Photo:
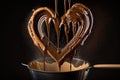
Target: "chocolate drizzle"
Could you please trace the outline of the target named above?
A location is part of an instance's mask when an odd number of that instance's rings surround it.
[[[62,69],[60,68],[65,59],[65,58],[69,58],[71,64],[72,59],[77,52],[76,49],[80,43],[82,46],[84,42],[87,38],[91,32],[91,31],[93,24],[93,17],[91,12],[90,9],[85,6],[85,5],[78,3],[73,4],[72,8],[71,5],[71,0],[68,0],[69,8],[70,9],[66,10],[66,0],[64,0],[64,14],[61,18],[61,20],[59,16],[58,18],[57,4],[58,2],[59,1],[55,0],[55,12],[50,9],[46,7],[41,7],[35,10],[34,11],[28,23],[28,30],[31,37],[34,43],[40,50],[43,55],[44,71],[45,69],[45,55],[48,54],[52,59],[58,63],[59,69],[60,70]],[[65,36],[66,42],[65,46],[61,48],[60,45],[60,32],[63,25]],[[51,28],[54,28],[55,30],[55,32],[57,44],[56,46],[51,40],[52,35],[50,35],[50,32]],[[47,34],[44,31],[44,29],[46,26]],[[39,14],[39,17],[38,18],[37,17]],[[70,64],[70,68],[71,70],[71,66]],[[37,19],[39,20],[34,19],[37,18]],[[38,24],[37,26],[35,25]],[[51,25],[52,23],[52,26]]]

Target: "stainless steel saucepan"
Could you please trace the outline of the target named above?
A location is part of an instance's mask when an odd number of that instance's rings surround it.
[[[23,66],[27,67],[30,72],[32,77],[33,77],[33,80],[84,80],[86,79],[90,69],[93,68],[103,68],[107,69],[105,68],[112,69],[110,68],[115,69],[120,69],[120,64],[96,64],[91,66],[90,63],[84,60],[79,59],[77,58],[73,58],[73,60],[71,64],[73,64],[73,67],[77,67],[74,69],[72,68],[71,72],[70,69],[69,71],[67,66],[66,68],[66,64],[63,68],[62,66],[63,70],[61,71],[46,70],[46,71],[35,68],[33,64],[33,66],[31,66],[28,64],[24,64],[22,63]],[[49,68],[52,66],[46,65],[47,68]],[[34,63],[36,60],[35,61],[31,61],[30,63]],[[37,60],[38,62],[40,61],[38,60]]]

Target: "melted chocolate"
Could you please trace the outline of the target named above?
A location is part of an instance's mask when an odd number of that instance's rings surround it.
[[[69,58],[71,63],[72,59],[77,52],[76,50],[77,46],[81,44],[81,46],[89,35],[91,31],[93,23],[93,17],[91,11],[87,7],[82,4],[78,3],[74,4],[71,8],[71,0],[65,1],[67,0],[64,0],[64,15],[59,20],[57,8],[58,4],[58,0],[55,0],[55,12],[50,9],[46,7],[42,7],[35,10],[34,10],[33,14],[30,19],[28,25],[28,30],[31,37],[36,46],[39,48],[43,55],[44,71],[45,69],[45,55],[48,54],[53,60],[57,62],[59,67],[59,71],[61,71],[61,66],[65,59],[65,58]],[[60,30],[62,25],[64,25],[64,30],[66,39],[66,43],[67,43],[61,50],[60,45]],[[54,27],[56,32],[57,40],[57,46],[56,46],[50,41],[50,37],[53,35],[50,35],[50,31],[51,27]],[[35,22],[34,21],[38,13],[39,14],[40,14],[38,21],[37,32],[38,32],[37,34],[34,27]],[[43,25],[45,21],[47,32],[47,37],[43,29],[44,26]],[[66,8],[66,3],[67,1],[69,5],[69,9],[67,11]],[[50,26],[51,22],[53,23],[53,26]],[[68,34],[72,34],[72,38],[70,35]],[[70,71],[71,69],[71,64],[70,65]]]

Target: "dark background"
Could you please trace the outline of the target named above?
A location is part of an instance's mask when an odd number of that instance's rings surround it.
[[[30,16],[32,12],[32,10],[41,6],[47,6],[51,8],[54,8],[54,0],[26,0],[22,1],[14,1],[10,2],[6,1],[2,2],[3,6],[1,6],[1,17],[2,17],[1,21],[2,43],[2,50],[1,54],[2,62],[2,66],[1,70],[2,72],[2,76],[4,80],[8,78],[12,80],[12,79],[19,80],[31,80],[31,78],[29,72],[26,68],[21,65],[21,63],[27,63],[32,60],[38,57],[39,54],[37,49],[34,46],[31,41],[27,32],[27,23]],[[73,0],[75,1],[71,3],[79,2],[82,3],[90,8],[93,14],[94,19],[94,23],[92,32],[88,39],[86,41],[84,45],[80,48],[81,52],[81,56],[84,60],[85,59],[91,63],[92,65],[100,63],[113,63],[120,64],[120,49],[119,44],[120,46],[119,34],[119,30],[120,24],[119,20],[120,16],[119,11],[119,5],[117,1],[113,0],[78,0]],[[87,80],[120,80],[120,69],[91,69],[88,75],[88,76]],[[63,2],[63,0],[59,0],[59,6],[61,6]],[[59,7],[60,13],[63,9],[64,8],[60,7]]]

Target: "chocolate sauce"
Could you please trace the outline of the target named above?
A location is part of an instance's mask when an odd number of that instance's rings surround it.
[[[70,71],[72,68],[71,63],[73,58],[77,52],[76,47],[81,44],[81,46],[89,35],[91,31],[93,23],[93,17],[91,12],[87,7],[82,4],[78,3],[73,4],[73,6],[71,6],[71,0],[64,0],[64,14],[61,18],[61,20],[58,16],[58,9],[57,11],[58,5],[58,0],[55,0],[55,12],[50,9],[46,7],[42,7],[37,9],[33,11],[33,14],[30,19],[28,25],[28,30],[30,35],[33,40],[34,43],[39,49],[43,55],[43,58],[44,70],[46,70],[46,54],[48,54],[54,61],[58,63],[59,71],[61,71],[61,66],[65,59],[65,58],[69,58],[70,66]],[[66,39],[66,43],[67,43],[61,50],[60,45],[60,29],[63,24],[64,26],[64,30]],[[51,27],[54,27],[55,29],[57,42],[57,46],[54,45],[50,40],[50,39],[52,36],[50,33]],[[37,14],[41,14],[41,15],[38,20],[38,24],[37,26],[33,25],[35,24],[34,18],[36,18]],[[44,29],[43,26],[44,28],[43,24],[47,25],[45,26],[47,30],[47,37],[46,35],[43,29]],[[67,1],[69,6],[68,10],[67,11],[66,5]],[[53,26],[51,26],[50,27],[51,22],[53,22]],[[36,32],[36,29],[33,27],[38,27]],[[71,35],[72,33],[72,37]]]
[[[46,57],[44,53],[43,56],[43,64],[44,62],[43,66],[44,72],[46,68],[45,64],[46,60]]]
[[[69,8],[70,10],[71,4],[71,0],[68,0]]]

